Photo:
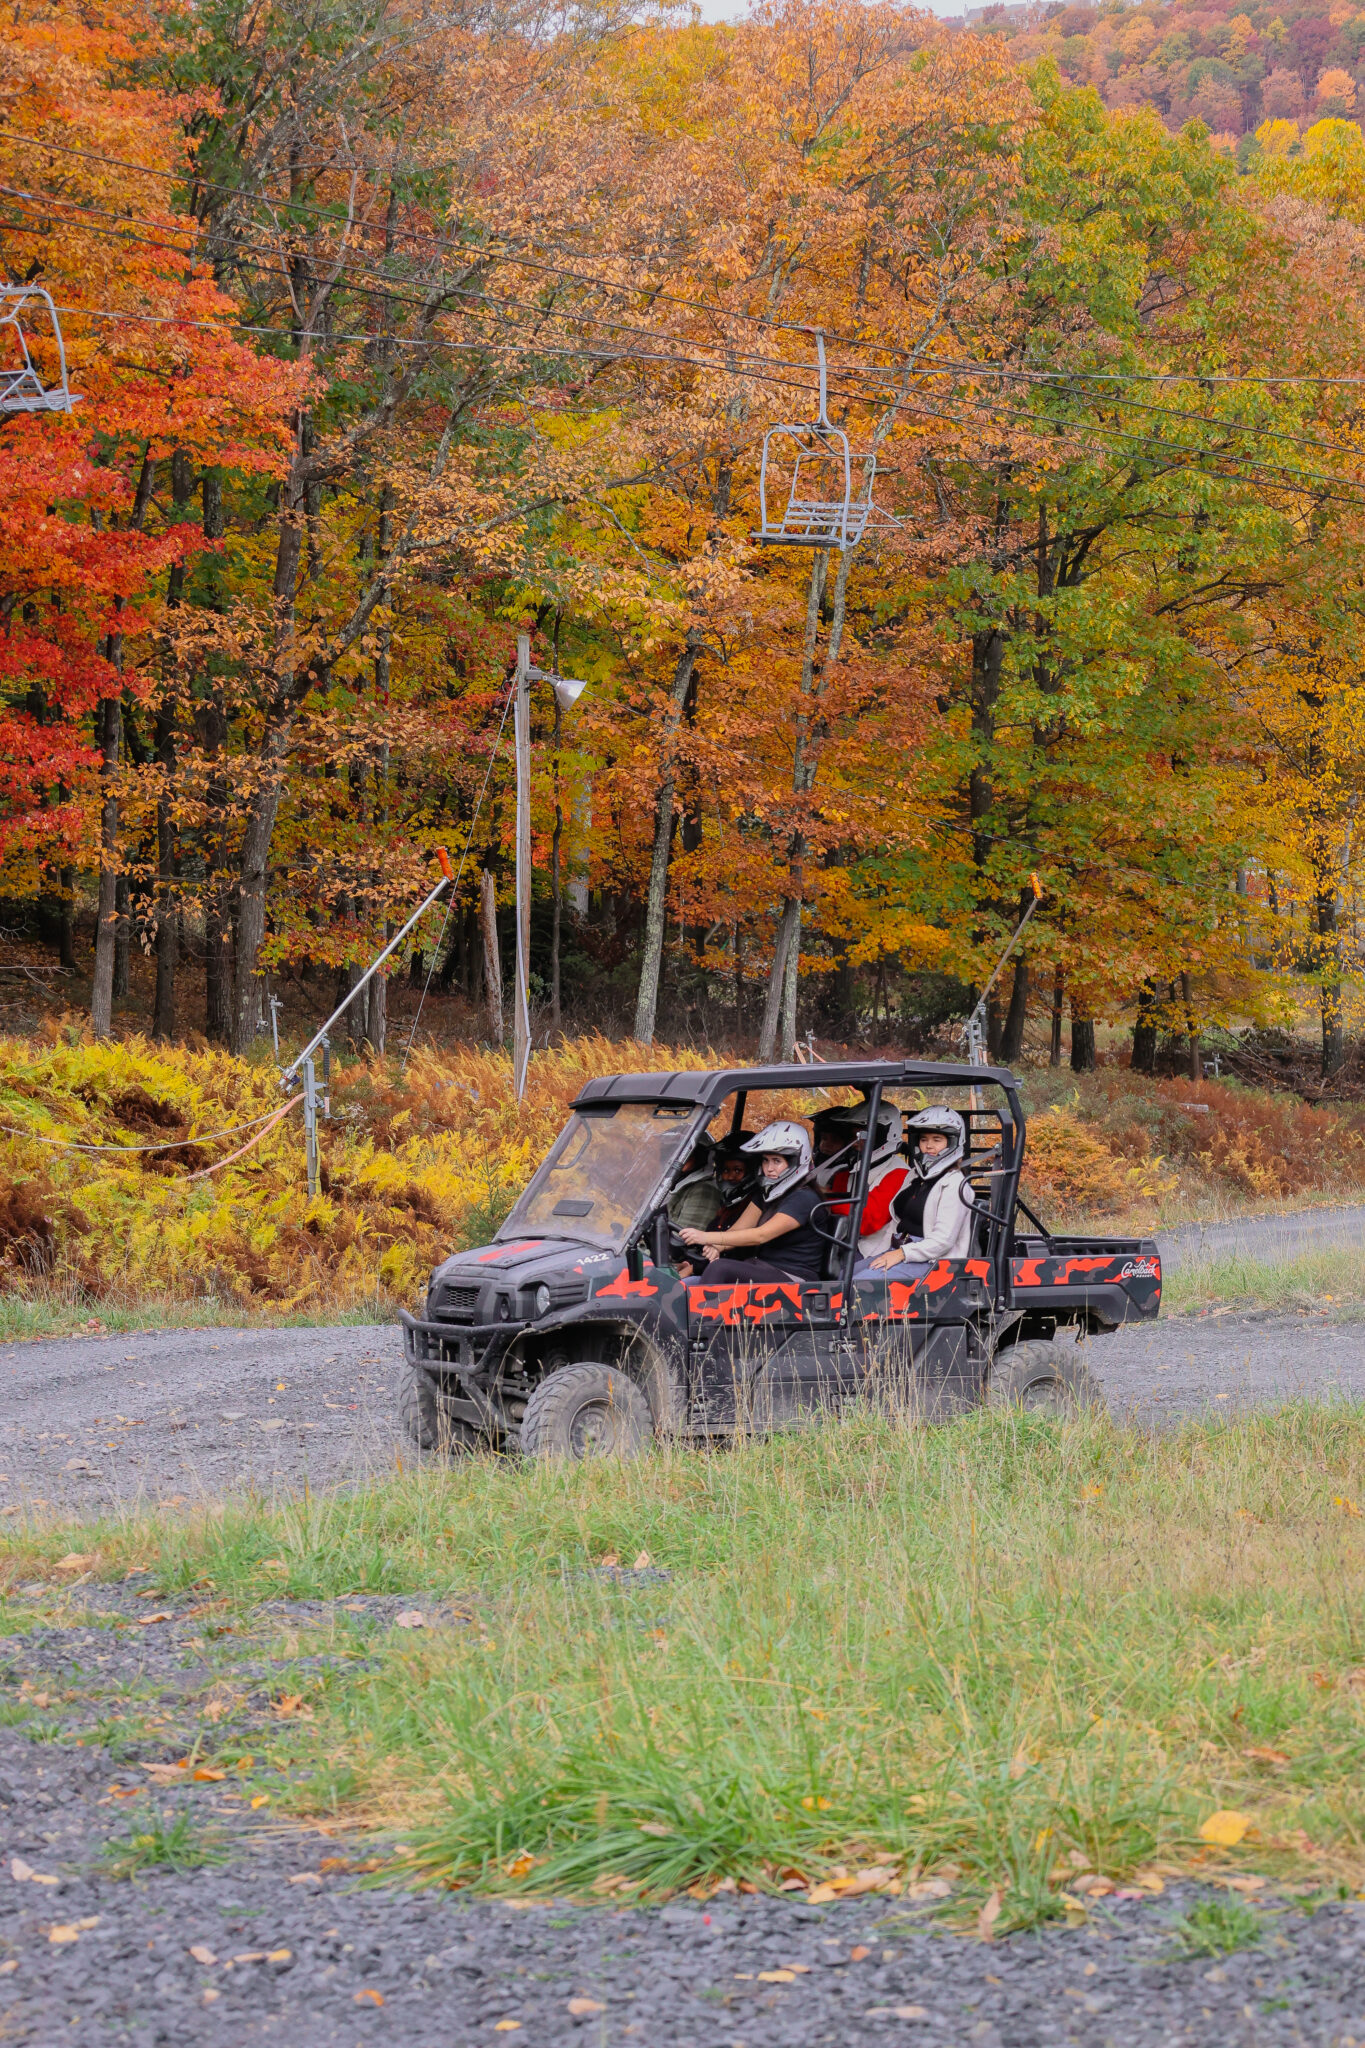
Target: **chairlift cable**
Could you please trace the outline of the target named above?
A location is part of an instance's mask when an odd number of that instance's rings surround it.
[[[1357,376],[1180,370],[1161,372],[1080,370],[1048,371],[1012,367],[997,361],[964,359],[942,364],[944,372],[983,374],[1045,383],[1073,377],[1096,382],[1191,382],[1225,385],[1356,387],[1365,384],[1365,374]],[[395,230],[402,239],[443,247],[586,284],[607,292],[651,298],[711,317],[741,321],[768,330],[811,333],[811,322],[784,321],[674,294],[646,285],[630,284],[512,254],[509,250],[486,249],[401,226]],[[183,173],[163,171],[0,127],[0,138],[176,184],[193,184],[277,206],[286,213],[305,214],[343,226],[342,218],[329,209],[208,178],[192,168]],[[826,330],[827,338],[845,346],[902,356],[912,353],[901,344]],[[53,198],[51,204],[80,204]],[[914,374],[937,374],[936,369]]]

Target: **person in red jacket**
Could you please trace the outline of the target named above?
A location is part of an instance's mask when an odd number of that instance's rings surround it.
[[[859,1255],[867,1260],[891,1245],[895,1226],[891,1204],[909,1177],[909,1168],[899,1151],[902,1140],[902,1111],[891,1103],[880,1105],[858,1243]],[[848,1216],[849,1202],[836,1199],[849,1194],[855,1179],[868,1116],[867,1101],[858,1104],[838,1106],[822,1111],[812,1120],[816,1161],[815,1184],[826,1198],[830,1219]]]

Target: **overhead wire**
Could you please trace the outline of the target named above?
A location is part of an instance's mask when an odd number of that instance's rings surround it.
[[[813,333],[811,322],[792,322],[684,297],[649,284],[634,284],[525,257],[505,248],[476,249],[452,239],[385,223],[385,231],[422,245],[449,248],[593,286],[601,290],[676,305],[687,310],[780,331]],[[1041,370],[987,360],[957,359],[943,364],[945,370],[1043,382],[1072,377],[1094,382],[1189,382],[1224,385],[1296,385],[1357,387],[1365,384],[1365,375],[1327,375],[1187,370],[1157,371]],[[273,206],[287,213],[304,214],[339,225],[347,223],[333,210],[211,179],[192,169],[184,173],[163,171],[0,127],[0,138],[138,173],[175,184],[193,183]],[[902,345],[822,329],[829,341],[900,357],[912,353]]]

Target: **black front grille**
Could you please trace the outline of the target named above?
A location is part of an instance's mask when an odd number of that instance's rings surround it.
[[[461,1323],[473,1323],[476,1319],[477,1304],[480,1290],[478,1284],[462,1285],[447,1284],[441,1288],[433,1305],[433,1313],[441,1319]]]

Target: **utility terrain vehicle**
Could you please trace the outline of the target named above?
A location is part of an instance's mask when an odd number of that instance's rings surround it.
[[[609,1076],[585,1083],[568,1122],[492,1244],[448,1258],[433,1272],[423,1316],[402,1315],[408,1369],[401,1398],[405,1426],[423,1448],[446,1449],[483,1442],[535,1455],[635,1454],[654,1437],[713,1438],[804,1423],[859,1399],[899,1397],[928,1419],[942,1419],[983,1403],[1067,1412],[1094,1398],[1082,1345],[1053,1341],[1062,1326],[1093,1335],[1158,1314],[1161,1277],[1158,1250],[1149,1240],[1053,1236],[1019,1195],[1027,1132],[1014,1075],[995,1067],[906,1060]],[[852,1276],[858,1250],[848,1214],[815,1211],[830,1240],[820,1282],[706,1284],[677,1270],[692,1255],[670,1227],[666,1203],[701,1133],[720,1139],[861,1097],[870,1111],[848,1183],[855,1217],[866,1198],[880,1107],[948,1103],[962,1114],[968,1133],[963,1197],[974,1212],[970,1253],[911,1282]]]

